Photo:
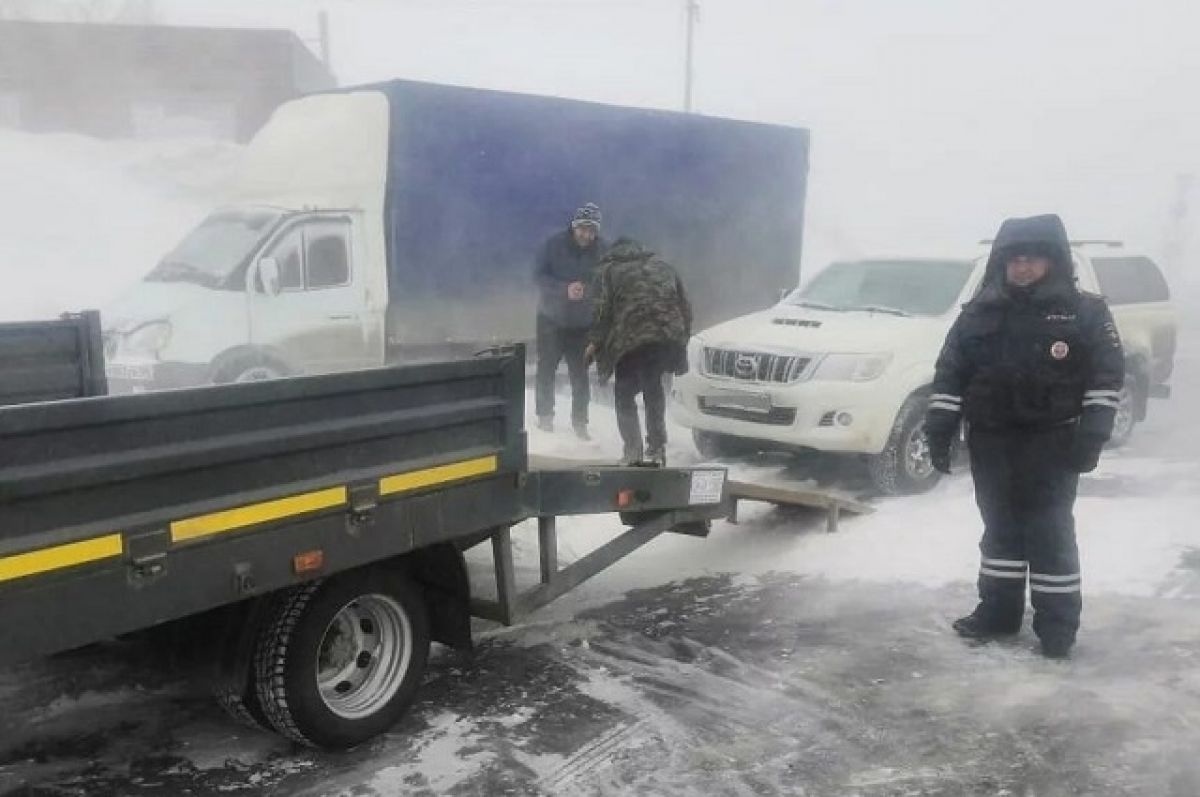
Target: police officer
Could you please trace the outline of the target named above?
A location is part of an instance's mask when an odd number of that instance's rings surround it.
[[[995,238],[979,296],[966,305],[948,335],[938,361],[926,425],[934,467],[948,474],[951,448],[961,420],[965,422],[976,498],[984,524],[976,610],[952,624],[963,637],[982,639],[1019,632],[1023,617],[1027,580],[1034,612],[1033,627],[1047,658],[1067,658],[1076,638],[1081,612],[1081,577],[1072,511],[1080,473],[1092,472],[1110,435],[1124,380],[1124,355],[1113,319],[1102,297],[1078,291],[1067,234],[1058,215],[1005,220]]]

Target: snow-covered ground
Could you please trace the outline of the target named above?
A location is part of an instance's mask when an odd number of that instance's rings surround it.
[[[1129,447],[1106,454],[1099,470],[1083,479],[1077,513],[1085,583],[1084,626],[1074,660],[1055,664],[1036,655],[1029,631],[1010,643],[971,647],[948,631],[949,620],[972,607],[979,529],[969,478],[959,474],[926,496],[875,500],[876,514],[844,520],[841,532],[826,535],[819,515],[749,507],[738,526],[718,522],[707,539],[665,535],[513,629],[483,628],[473,657],[439,651],[413,712],[392,733],[347,755],[322,756],[231,724],[185,674],[188,668],[137,642],[115,643],[0,672],[0,794],[211,794],[288,795],[510,794],[1200,795],[1200,619],[1200,427],[1190,410],[1200,402],[1200,333],[1189,313],[1171,400],[1156,403]],[[23,177],[6,189],[0,207],[26,214],[2,222],[0,264],[30,264],[1,296],[0,315],[38,315],[93,303],[93,292],[136,277],[203,207],[210,185],[189,164],[225,164],[229,153],[191,143],[173,164],[167,147],[153,150],[0,133],[0,169]],[[581,445],[568,434],[529,433],[535,453],[615,460],[620,449],[610,406],[594,407],[593,444]],[[616,533],[615,519],[597,518],[561,522],[561,559],[576,558]],[[782,460],[732,463],[738,474],[781,480],[817,475]],[[532,581],[536,566],[532,528],[517,530],[522,576]],[[669,454],[676,465],[696,461],[685,432],[674,428]],[[489,562],[485,550],[471,560],[481,581]]]

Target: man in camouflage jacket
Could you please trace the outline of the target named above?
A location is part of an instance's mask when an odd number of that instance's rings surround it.
[[[599,375],[603,379],[615,374],[614,394],[618,425],[624,445],[624,457],[627,462],[649,462],[665,464],[666,433],[663,376],[667,373],[681,374],[686,371],[686,345],[691,335],[692,311],[681,281],[675,269],[633,240],[622,238],[617,241],[601,261],[597,281],[598,291],[588,353],[596,359]],[[642,394],[646,411],[647,447],[643,448],[640,424],[635,400],[638,393]]]

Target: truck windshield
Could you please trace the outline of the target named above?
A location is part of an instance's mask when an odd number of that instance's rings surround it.
[[[270,209],[239,209],[219,211],[210,215],[167,254],[144,279],[153,282],[185,282],[216,289],[238,289],[242,287],[233,276],[239,272],[258,243],[282,215],[282,211]]]
[[[973,269],[971,261],[943,260],[897,260],[893,261],[870,261],[836,262],[817,275],[809,284],[788,297],[787,304],[824,310],[877,312],[894,315],[939,316],[951,309],[959,297]]]

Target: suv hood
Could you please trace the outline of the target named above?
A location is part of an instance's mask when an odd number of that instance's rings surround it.
[[[895,351],[903,347],[915,345],[939,347],[953,320],[949,317],[906,317],[862,311],[823,311],[784,305],[779,305],[768,310],[737,318],[698,333],[707,347],[814,353],[867,353]]]

